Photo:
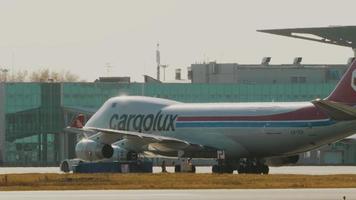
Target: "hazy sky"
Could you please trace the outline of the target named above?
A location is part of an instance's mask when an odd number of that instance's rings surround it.
[[[355,25],[356,1],[300,0],[289,1],[285,0],[248,0],[244,1],[234,0],[126,0],[56,0],[0,0],[0,67],[7,67],[11,70],[30,70],[42,68],[48,68],[52,70],[68,70],[80,75],[83,80],[92,81],[99,76],[108,75],[104,66],[109,63],[113,66],[109,76],[131,76],[134,81],[142,81],[142,74],[148,74],[155,77],[155,52],[157,40],[161,48],[161,63],[170,65],[167,71],[167,79],[173,79],[174,69],[180,67],[184,69],[192,63],[215,60],[219,62],[259,63],[264,56],[272,56],[272,63],[291,63],[294,57],[303,56],[303,63],[346,63],[347,58],[353,55],[352,51],[348,48],[289,38],[256,32],[257,29],[287,28],[302,27],[314,27],[334,25]]]

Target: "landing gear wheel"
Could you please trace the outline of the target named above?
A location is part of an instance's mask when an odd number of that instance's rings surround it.
[[[238,169],[238,173],[241,174],[245,174],[243,173],[250,174],[268,174],[269,172],[269,167],[266,165],[262,163],[255,160],[245,160],[245,161],[240,163],[240,165]]]
[[[179,165],[175,165],[175,171],[174,169],[175,173],[177,173],[181,172],[181,166]]]
[[[66,173],[70,172],[69,165],[70,164],[66,161],[63,161],[60,166],[60,170]]]
[[[237,171],[238,171],[238,174],[243,174],[247,173],[246,170],[246,168],[244,167],[239,167]]]
[[[191,173],[195,173],[196,171],[196,167],[197,166],[193,165],[191,167]]]
[[[212,168],[212,173],[219,173],[220,172],[219,167],[218,165],[213,165]]]
[[[261,173],[264,174],[268,174],[269,172],[269,167],[267,165],[263,165],[261,168]]]
[[[132,161],[136,161],[138,158],[138,154],[137,153],[133,151],[129,151],[127,154],[127,160]]]
[[[217,165],[213,165],[212,168],[212,172],[215,173],[227,173],[232,174],[234,170],[234,168],[230,166],[223,165],[221,166]]]
[[[223,170],[223,173],[233,174],[234,169],[232,167],[226,166],[225,166]]]

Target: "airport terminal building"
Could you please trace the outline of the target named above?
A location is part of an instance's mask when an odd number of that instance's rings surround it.
[[[335,82],[341,78],[346,69],[346,65],[327,65],[329,64],[321,65],[310,65],[297,63],[278,65],[272,65],[267,62],[264,62],[263,60],[270,60],[270,57],[262,58],[262,64],[249,64],[227,63],[221,63],[213,62],[197,64],[192,64],[190,68],[191,70],[191,79],[192,83],[224,83],[247,84],[307,84],[330,83]],[[301,56],[294,59],[301,61]]]
[[[1,164],[9,166],[57,166],[61,160],[75,157],[74,148],[78,136],[67,133],[63,130],[78,113],[83,113],[89,118],[108,98],[119,95],[142,95],[172,99],[184,102],[260,102],[283,101],[304,101],[327,96],[337,83],[289,84],[226,84],[156,83],[109,83],[97,82],[95,83],[2,83],[0,87],[0,121],[1,125],[0,136]],[[315,164],[331,163],[342,164],[356,164],[356,145],[350,144],[337,143],[329,147],[324,151],[317,153],[312,152],[303,156],[311,159],[306,163]]]

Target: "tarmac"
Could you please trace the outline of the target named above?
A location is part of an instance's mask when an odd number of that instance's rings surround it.
[[[47,199],[56,200],[81,199],[90,200],[115,200],[119,199],[132,200],[193,200],[199,199],[210,200],[217,200],[215,199],[224,200],[256,200],[260,199],[267,200],[343,200],[345,196],[345,200],[352,199],[356,199],[356,189],[242,189],[232,190],[93,190],[71,191],[30,191],[0,192],[0,199],[22,200],[26,199],[27,200],[49,200]]]
[[[285,166],[281,167],[270,167],[270,174],[290,174],[321,175],[344,174],[356,174],[356,166]],[[0,167],[0,174],[19,173],[61,173],[58,167]],[[197,173],[211,173],[211,167],[197,167],[196,170]],[[154,173],[158,173],[162,171],[160,167],[154,167],[153,169]],[[174,172],[174,167],[167,167],[167,172]]]

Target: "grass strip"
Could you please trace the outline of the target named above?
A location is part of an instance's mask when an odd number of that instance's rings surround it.
[[[44,174],[12,174],[0,175],[0,191],[6,191],[29,190],[90,190],[96,189],[100,190],[111,189],[261,189],[284,188],[356,188],[356,175],[264,175],[248,175],[226,174],[201,174],[179,173],[143,174],[113,174],[109,173],[87,174]]]

